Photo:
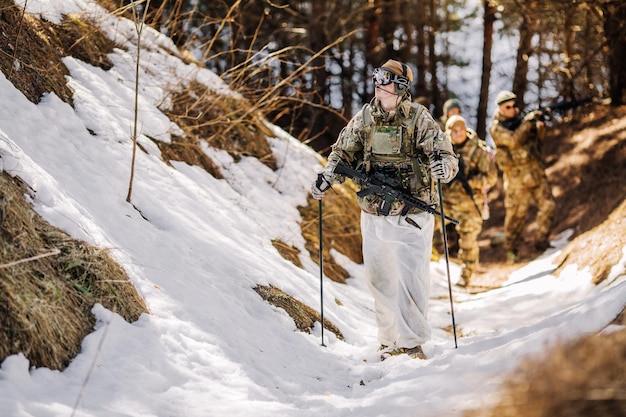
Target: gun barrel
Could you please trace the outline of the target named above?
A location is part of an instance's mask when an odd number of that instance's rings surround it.
[[[554,103],[550,105],[546,106],[552,110],[557,112],[572,109],[577,107],[581,105],[592,101],[594,97],[590,96],[585,98],[566,101],[562,101]]]

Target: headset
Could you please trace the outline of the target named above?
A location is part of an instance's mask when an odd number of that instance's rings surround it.
[[[408,68],[406,64],[402,63],[401,62],[402,68],[402,77],[397,77],[396,86],[397,89],[402,92],[408,89],[409,85],[408,72]]]

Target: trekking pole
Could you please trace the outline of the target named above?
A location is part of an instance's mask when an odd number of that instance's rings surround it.
[[[318,207],[319,217],[319,257],[320,279],[320,304],[321,326],[321,346],[326,346],[324,342],[324,320],[323,297],[323,234],[322,229],[322,201],[320,198]]]
[[[450,273],[449,258],[449,254],[447,240],[443,200],[441,181],[440,179],[437,179],[437,185],[439,196],[439,200],[440,210],[442,225],[442,234],[444,246],[445,262],[446,260],[447,278],[449,291],[449,295],[451,308],[451,312],[453,331],[454,336],[455,348],[457,348],[457,340],[455,320],[453,302],[451,282]],[[440,157],[437,153],[436,157]]]

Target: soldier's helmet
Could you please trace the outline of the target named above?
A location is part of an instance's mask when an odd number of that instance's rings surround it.
[[[450,130],[455,125],[461,123],[463,126],[463,128],[466,128],[466,122],[464,118],[462,116],[458,115],[453,115],[446,121],[445,128],[446,131]]]
[[[455,108],[461,109],[461,107],[460,103],[458,99],[449,99],[444,102],[443,107],[443,114],[447,116],[449,111]]]
[[[497,96],[495,102],[498,105],[513,100],[517,99],[517,95],[510,91],[501,91]]]

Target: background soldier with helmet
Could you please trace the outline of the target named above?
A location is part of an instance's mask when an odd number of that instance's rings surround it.
[[[462,112],[461,107],[461,102],[457,99],[452,98],[445,101],[443,105],[442,111],[443,111],[441,116],[438,121],[440,126],[442,130],[445,130],[446,123],[449,118],[455,115],[461,115]]]
[[[459,162],[459,170],[454,180],[448,183],[443,191],[444,210],[447,215],[460,221],[455,227],[458,235],[458,258],[462,263],[461,276],[456,285],[464,287],[470,284],[470,279],[479,264],[479,252],[478,237],[482,230],[483,222],[487,216],[482,210],[487,195],[486,191],[495,185],[498,179],[497,170],[492,152],[487,146],[485,141],[478,137],[475,131],[467,127],[465,119],[459,115],[453,115],[447,120],[445,133],[451,141]],[[440,226],[435,228],[440,231]]]
[[[491,135],[497,147],[496,160],[498,168],[503,174],[505,217],[505,238],[504,247],[507,252],[508,262],[514,262],[518,254],[518,247],[525,226],[530,205],[535,204],[537,208],[536,227],[533,244],[536,250],[542,251],[550,247],[549,237],[554,218],[556,205],[541,160],[541,146],[545,137],[545,125],[540,112],[535,111],[526,115],[519,126],[513,126],[509,123],[518,116],[519,110],[515,105],[516,95],[509,91],[502,91],[497,95],[496,102],[498,106],[489,129]]]

